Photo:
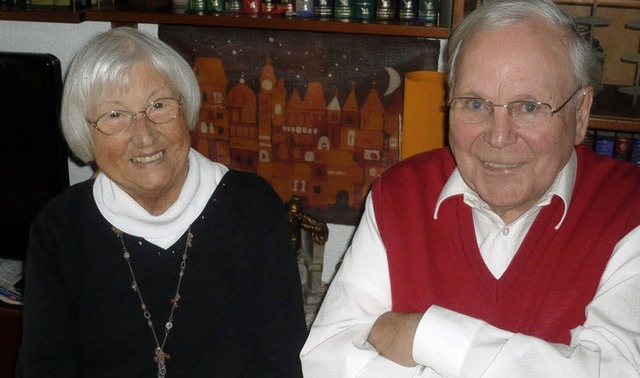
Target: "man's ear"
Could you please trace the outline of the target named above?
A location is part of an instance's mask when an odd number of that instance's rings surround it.
[[[587,131],[589,124],[589,119],[591,106],[593,102],[594,90],[593,86],[589,86],[589,87],[581,89],[577,95],[579,97],[577,101],[576,112],[576,128],[575,145],[582,143]]]

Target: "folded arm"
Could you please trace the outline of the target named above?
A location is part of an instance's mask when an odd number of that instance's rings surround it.
[[[391,309],[391,298],[386,256],[375,222],[370,200],[368,199],[365,213],[354,235],[351,246],[346,253],[340,268],[332,282],[301,353],[304,376],[308,378],[319,377],[395,377],[410,376],[417,368],[406,368],[379,355],[373,345],[367,341],[371,328],[378,317]]]

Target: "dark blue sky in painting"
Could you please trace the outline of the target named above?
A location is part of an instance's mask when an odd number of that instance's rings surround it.
[[[191,65],[197,56],[221,58],[231,88],[242,78],[249,87],[258,92],[258,79],[268,55],[271,59],[277,79],[283,79],[289,95],[295,87],[304,98],[308,82],[322,82],[327,103],[337,92],[339,100],[344,101],[354,83],[359,106],[373,87],[386,107],[398,90],[402,90],[402,84],[398,88],[395,72],[402,78],[406,72],[421,70],[437,70],[440,44],[437,40],[409,37],[367,35],[233,28],[195,27],[160,25],[159,36],[179,51]]]

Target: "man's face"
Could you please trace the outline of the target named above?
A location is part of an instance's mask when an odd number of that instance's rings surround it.
[[[556,176],[570,158],[574,145],[580,143],[586,130],[592,93],[590,89],[577,91],[576,97],[578,109],[571,102],[545,122],[526,127],[516,124],[505,107],[495,107],[493,116],[484,122],[472,123],[456,117],[456,111],[450,112],[450,145],[464,181],[508,223],[514,220],[532,206],[548,189]],[[549,104],[554,110],[564,103],[577,88],[567,52],[560,41],[561,35],[538,20],[530,20],[512,26],[481,32],[471,39],[460,57],[457,80],[452,97],[476,97],[488,100],[495,104],[505,104],[515,101],[538,101]]]

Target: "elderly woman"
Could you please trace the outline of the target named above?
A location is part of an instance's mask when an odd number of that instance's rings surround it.
[[[64,87],[61,122],[65,138],[76,158],[99,168],[95,178],[72,186],[47,205],[33,223],[27,257],[23,340],[19,358],[18,377],[239,377],[293,377],[301,375],[298,354],[306,335],[299,279],[286,212],[281,200],[268,183],[256,175],[234,171],[209,160],[190,148],[190,131],[198,120],[201,93],[191,68],[180,55],[158,39],[131,28],[117,28],[94,37],[71,62]]]

